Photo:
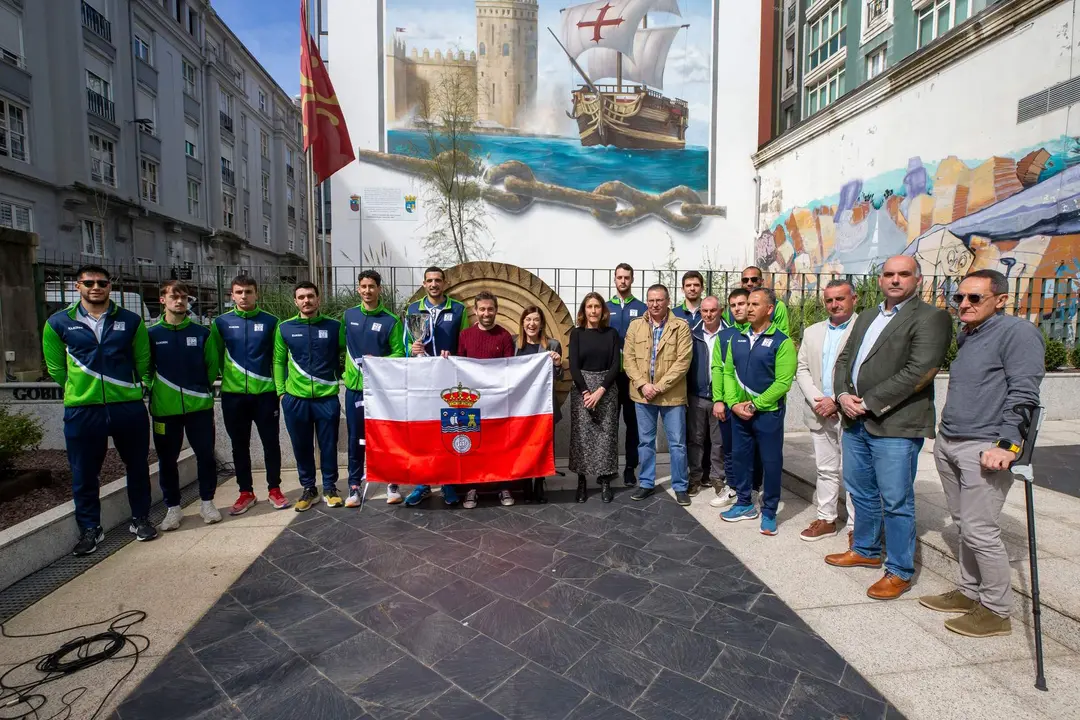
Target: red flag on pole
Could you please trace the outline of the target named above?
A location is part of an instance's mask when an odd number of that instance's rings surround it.
[[[301,96],[304,137],[304,150],[311,152],[313,171],[316,177],[316,182],[320,183],[354,160],[355,156],[341,107],[337,99],[327,70],[320,55],[317,43],[310,33],[307,18],[306,0],[301,0],[302,45],[301,50]]]

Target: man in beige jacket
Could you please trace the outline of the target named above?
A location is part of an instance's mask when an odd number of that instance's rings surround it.
[[[856,293],[851,281],[843,279],[829,281],[824,291],[824,302],[830,318],[805,329],[798,355],[796,379],[808,406],[804,408],[805,422],[811,433],[817,468],[815,499],[817,518],[799,535],[803,541],[812,542],[838,535],[837,508],[842,486],[841,478],[843,425],[833,386],[834,365],[845,345],[857,316],[854,312]],[[848,528],[854,528],[854,507],[848,502]]]
[[[658,418],[662,418],[669,447],[672,488],[680,505],[691,505],[688,490],[688,467],[686,446],[687,376],[692,356],[692,337],[689,325],[670,311],[669,292],[663,284],[654,284],[647,291],[647,314],[632,321],[626,333],[623,358],[625,371],[630,381],[629,394],[634,403],[638,422],[639,486],[630,499],[640,501],[655,493],[656,438]]]

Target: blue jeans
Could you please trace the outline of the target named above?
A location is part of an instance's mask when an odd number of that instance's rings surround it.
[[[781,493],[785,408],[772,411],[757,411],[747,420],[743,420],[732,413],[730,417],[733,450],[734,488],[737,492],[739,505],[752,505],[751,491],[756,488],[760,480],[763,491],[761,512],[766,518],[775,519]]]
[[[299,481],[304,488],[314,488],[316,483],[314,446],[317,440],[319,447],[323,489],[329,491],[335,487],[338,477],[338,465],[337,450],[339,429],[340,403],[337,395],[323,398],[301,398],[286,394],[282,400],[282,409],[286,427],[292,443]]]
[[[910,580],[914,572],[914,559],[916,535],[914,483],[919,453],[924,443],[924,438],[877,437],[867,432],[862,421],[857,421],[843,433],[842,447],[844,483],[856,510],[853,544],[853,550],[863,557],[875,559],[882,555],[881,539],[883,516],[887,555],[884,563],[886,571],[904,580]]]
[[[658,417],[662,418],[669,447],[672,489],[677,492],[688,490],[688,463],[686,447],[686,406],[660,406],[638,403],[634,403],[638,427],[638,454],[640,462],[639,486],[643,488],[654,488],[656,476],[656,438]]]

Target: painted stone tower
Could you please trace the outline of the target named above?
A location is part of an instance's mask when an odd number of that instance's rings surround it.
[[[537,93],[537,0],[476,0],[477,28],[477,99],[479,124],[496,125],[519,128],[524,125],[530,110],[534,107]]]

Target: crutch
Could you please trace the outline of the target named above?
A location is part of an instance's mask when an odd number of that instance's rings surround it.
[[[1033,473],[1032,460],[1037,438],[1044,417],[1044,407],[1029,405],[1016,408],[1025,416],[1020,427],[1020,433],[1023,440],[1023,447],[1019,456],[1010,469],[1012,473],[1025,481],[1025,493],[1031,585],[1031,595],[1033,610],[1033,624],[1035,639],[1036,673],[1035,688],[1043,691],[1047,691],[1044,669],[1037,561],[1035,518],[1033,506]]]

